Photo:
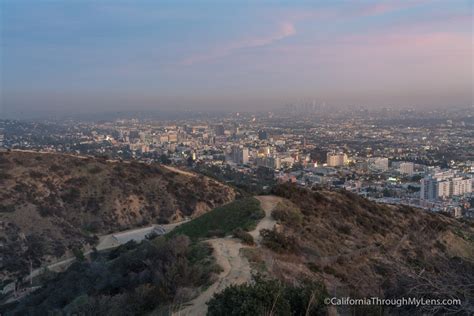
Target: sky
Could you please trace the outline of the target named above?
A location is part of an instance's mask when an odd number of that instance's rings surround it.
[[[170,110],[217,110],[232,111],[265,110],[308,101],[344,107],[358,106],[377,107],[432,107],[473,106],[473,1],[469,0],[329,1],[216,1],[67,0],[0,0],[0,20],[1,94],[0,117],[15,113],[21,116],[30,113],[91,113],[95,111]]]

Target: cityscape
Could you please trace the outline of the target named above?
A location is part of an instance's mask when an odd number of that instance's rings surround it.
[[[232,316],[474,316],[474,45],[474,1],[385,0],[343,1],[314,0],[220,1],[112,0],[0,0],[0,316]]]
[[[474,117],[469,109],[433,111],[422,120],[413,120],[414,110],[395,111],[388,109],[380,111],[361,110],[322,116],[315,110],[301,107],[299,111],[282,111],[278,113],[231,113],[207,119],[156,120],[135,118],[96,122],[67,121],[63,122],[35,122],[1,121],[3,149],[70,153],[81,155],[103,156],[108,159],[137,160],[144,163],[163,163],[208,173],[225,181],[239,185],[239,179],[247,178],[262,191],[273,183],[291,182],[303,187],[342,188],[381,203],[410,205],[435,212],[445,212],[457,217],[473,218],[472,184],[474,177]]]

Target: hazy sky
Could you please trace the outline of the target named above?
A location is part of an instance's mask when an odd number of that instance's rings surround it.
[[[471,105],[473,101],[473,0],[420,1],[296,1],[147,1],[1,0],[1,100],[0,115],[15,112],[80,112],[146,109],[227,109],[250,110],[274,108],[305,99],[337,105],[400,106],[430,106]]]

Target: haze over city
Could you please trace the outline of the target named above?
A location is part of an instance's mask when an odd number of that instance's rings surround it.
[[[35,114],[66,114],[122,111],[189,110],[252,111],[269,110],[306,101],[342,107],[365,106],[371,108],[390,107],[472,107],[473,66],[472,61],[472,1],[337,1],[267,1],[263,3],[239,1],[178,1],[141,1],[138,5],[133,1],[16,1],[4,0],[1,5],[1,95],[0,116],[22,118]]]
[[[319,0],[267,1],[231,0],[0,0],[0,315],[87,315],[108,316],[151,315],[208,316],[249,315],[261,316],[394,315],[474,315],[474,188],[473,0]]]

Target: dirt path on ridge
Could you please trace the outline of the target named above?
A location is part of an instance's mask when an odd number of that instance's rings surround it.
[[[227,287],[234,284],[242,284],[251,281],[251,270],[249,262],[241,253],[241,249],[248,246],[242,244],[238,239],[228,237],[224,238],[219,238],[211,239],[207,241],[213,248],[217,264],[221,266],[223,270],[218,276],[218,280],[188,304],[190,305],[177,312],[173,315],[198,315],[196,316],[206,315],[207,311],[207,307],[206,303],[211,299],[214,294],[223,290]],[[275,196],[255,196],[260,201],[262,209],[265,211],[265,217],[259,222],[254,230],[249,232],[253,236],[256,243],[256,247],[260,247],[261,238],[259,232],[262,229],[272,229],[276,222],[270,215],[277,203],[283,199]]]

